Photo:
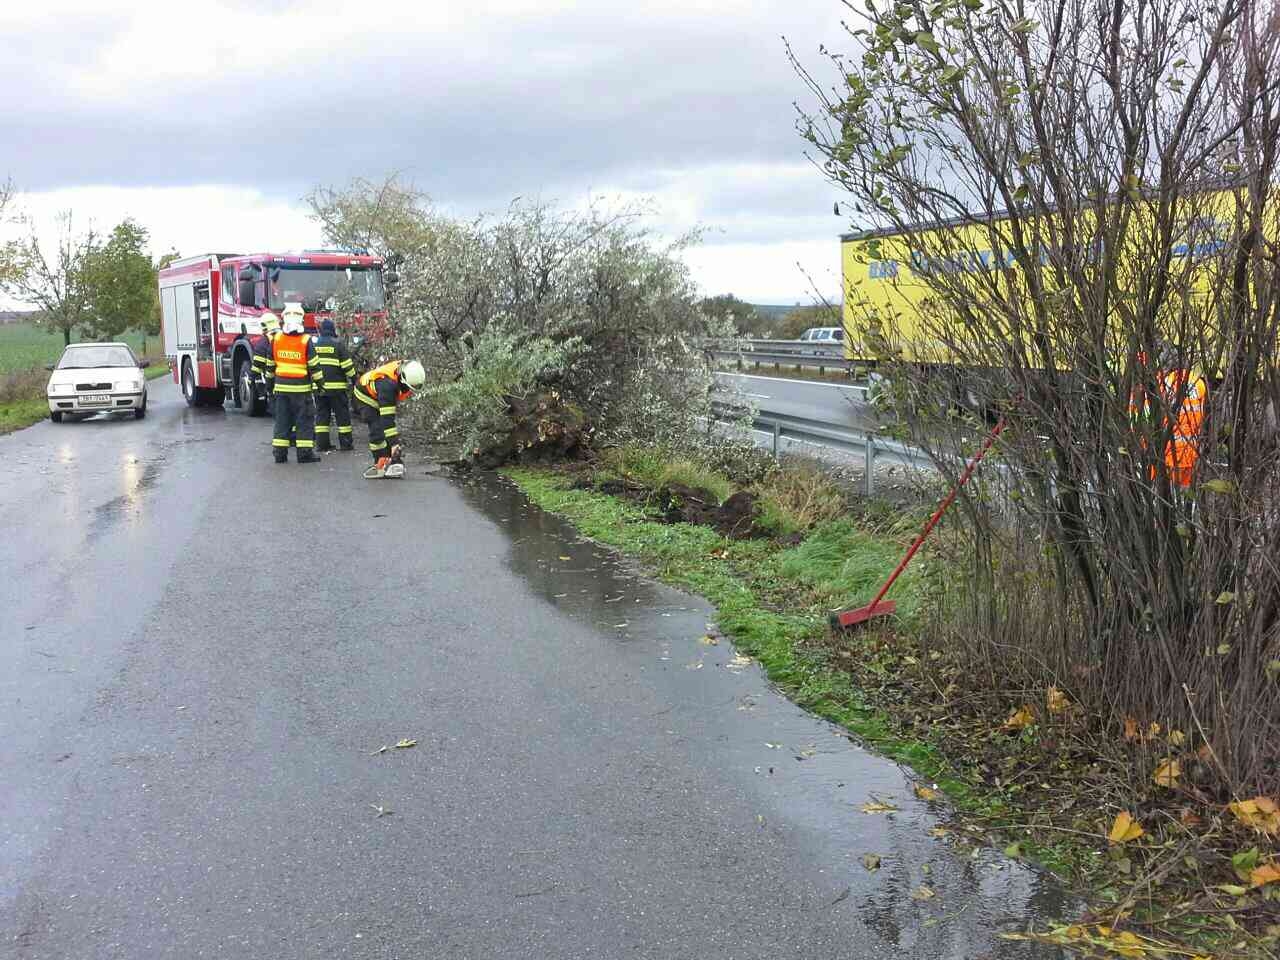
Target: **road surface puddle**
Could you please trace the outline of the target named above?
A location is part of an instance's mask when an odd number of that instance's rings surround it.
[[[641,718],[657,737],[675,737],[693,757],[703,757],[736,796],[745,796],[758,811],[758,829],[780,836],[787,850],[802,857],[825,895],[796,904],[800,911],[849,912],[896,956],[927,958],[1060,957],[1057,947],[998,939],[998,933],[1025,930],[1077,915],[1082,907],[1047,876],[992,849],[963,842],[965,829],[949,819],[947,806],[916,794],[916,785],[897,765],[862,748],[840,729],[802,710],[772,687],[758,664],[736,652],[730,638],[717,634],[713,609],[704,601],[647,579],[631,561],[585,538],[565,522],[530,504],[519,490],[494,476],[467,476],[456,481],[468,502],[510,536],[507,562],[537,598],[600,635],[599,657],[625,660],[638,692],[662,707]],[[870,940],[856,956],[880,955]]]

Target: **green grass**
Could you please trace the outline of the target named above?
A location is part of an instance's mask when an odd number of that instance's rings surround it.
[[[64,349],[61,331],[47,329],[30,322],[17,323],[0,324],[0,374],[10,373],[44,365],[58,360]],[[139,355],[143,355],[141,335],[132,331],[119,339],[129,344]],[[147,352],[157,356],[161,351],[161,342],[159,336],[149,336],[147,340]],[[72,338],[74,342],[82,338]]]
[[[705,526],[654,523],[640,507],[591,491],[566,489],[564,479],[551,471],[515,468],[504,471],[539,507],[568,517],[584,535],[644,560],[659,579],[700,594],[716,607],[719,627],[732,638],[739,650],[759,660],[773,682],[801,706],[850,730],[885,755],[909,765],[921,775],[935,782],[960,805],[988,814],[1001,808],[993,798],[971,791],[930,743],[902,738],[892,733],[889,718],[864,700],[847,673],[830,664],[822,641],[826,635],[826,610],[835,603],[866,602],[900,554],[900,544],[858,532],[848,520],[820,523],[804,544],[784,551],[765,541],[730,541]],[[919,581],[906,577],[893,594],[907,613],[919,607]],[[808,599],[797,604],[786,601],[798,594]]]
[[[733,486],[728,480],[701,464],[687,458],[672,457],[657,448],[630,445],[609,451],[605,458],[606,465],[620,475],[634,480],[651,489],[657,489],[674,483],[709,491],[722,503],[734,492]]]

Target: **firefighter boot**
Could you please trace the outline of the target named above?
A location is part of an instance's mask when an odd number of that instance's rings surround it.
[[[374,465],[369,468],[364,472],[363,477],[367,479],[377,479],[387,477],[387,469],[390,464],[390,458],[385,456],[378,459]]]

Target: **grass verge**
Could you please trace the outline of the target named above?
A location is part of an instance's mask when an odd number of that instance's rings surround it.
[[[0,435],[7,434],[30,426],[48,417],[49,411],[44,390],[49,374],[40,368],[5,375],[0,383]],[[146,380],[152,380],[170,373],[167,363],[157,363],[144,368]]]
[[[656,486],[674,480],[711,491],[699,464],[663,464],[661,457],[626,451],[613,455],[584,484],[582,471],[516,468],[504,471],[538,506],[569,518],[585,535],[643,560],[660,580],[697,592],[716,606],[720,626],[743,652],[759,660],[772,681],[803,707],[848,729],[872,747],[935,783],[951,799],[962,833],[1053,869],[1092,902],[1092,910],[1082,923],[1031,934],[1089,957],[1273,957],[1280,929],[1265,918],[1280,902],[1280,887],[1252,890],[1249,874],[1269,862],[1265,842],[1252,848],[1226,814],[1212,829],[1220,841],[1212,859],[1204,837],[1179,832],[1177,807],[1138,809],[1152,833],[1140,841],[1108,842],[1113,810],[1099,808],[1100,785],[1114,776],[1069,708],[1038,723],[1017,723],[991,677],[977,677],[947,651],[922,646],[915,626],[937,578],[949,576],[944,560],[925,553],[892,592],[902,616],[838,640],[829,634],[825,615],[834,608],[866,603],[918,525],[918,517],[894,518],[869,507],[861,517],[831,517],[829,507],[812,510],[807,481],[779,478],[755,486],[762,514],[774,509],[780,538],[739,540],[696,524],[662,522],[640,496],[626,499],[583,488],[618,476]],[[1248,932],[1235,918],[1251,919]]]

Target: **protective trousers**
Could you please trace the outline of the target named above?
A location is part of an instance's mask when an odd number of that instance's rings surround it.
[[[310,392],[275,392],[273,399],[274,430],[272,443],[275,462],[285,462],[287,458],[291,432],[296,428],[296,444],[299,463],[314,458],[315,436],[315,402]]]
[[[383,458],[390,457],[390,448],[398,442],[398,430],[395,426],[394,413],[389,417],[383,414],[379,407],[360,404],[364,417],[369,429],[369,450],[375,463]]]
[[[322,451],[332,450],[331,435],[331,418],[336,421],[339,447],[344,451],[353,449],[353,430],[348,396],[344,385],[343,389],[322,389],[316,395],[316,434],[317,448]]]

